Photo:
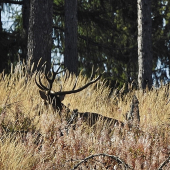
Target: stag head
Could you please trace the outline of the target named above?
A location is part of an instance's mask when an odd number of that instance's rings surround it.
[[[37,86],[38,86],[40,90],[39,91],[41,97],[44,101],[45,104],[51,104],[53,108],[54,109],[58,111],[62,111],[63,107],[67,107],[63,105],[62,102],[64,99],[65,95],[70,94],[77,93],[83,90],[89,86],[90,85],[96,82],[101,78],[102,74],[100,74],[97,78],[93,79],[92,79],[93,75],[93,69],[92,72],[90,80],[92,80],[91,81],[86,84],[83,86],[75,90],[77,81],[76,80],[72,90],[68,91],[62,91],[62,86],[60,86],[60,91],[56,92],[52,91],[52,86],[54,82],[56,75],[66,70],[59,71],[59,69],[62,67],[59,67],[56,72],[52,69],[51,77],[50,79],[46,71],[45,73],[45,77],[47,80],[49,84],[49,88],[44,85],[43,84],[40,77],[40,72],[37,72],[35,78],[35,82]],[[67,74],[65,77],[64,84],[67,78]],[[37,81],[37,75],[38,77],[39,84]]]

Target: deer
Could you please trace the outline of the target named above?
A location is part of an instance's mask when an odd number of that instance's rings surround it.
[[[93,74],[93,69],[90,79],[90,81],[81,87],[75,90],[77,82],[76,80],[75,83],[72,89],[73,90],[63,91],[62,90],[62,86],[60,86],[60,91],[54,92],[53,90],[52,92],[52,87],[57,74],[61,73],[62,72],[66,70],[63,70],[59,72],[59,70],[61,66],[60,65],[56,72],[52,67],[51,79],[49,77],[45,71],[45,77],[49,84],[49,87],[47,87],[42,83],[40,75],[40,71],[37,71],[35,78],[35,82],[38,87],[40,90],[39,91],[40,97],[44,100],[44,104],[47,105],[51,105],[53,109],[54,110],[59,113],[59,116],[62,117],[62,113],[68,110],[68,112],[70,112],[69,108],[62,103],[62,102],[64,99],[65,95],[67,95],[77,93],[85,89],[89,86],[97,82],[101,77],[103,73],[98,75],[97,78],[93,79],[92,80]],[[122,128],[124,127],[124,123],[123,122],[116,119],[105,116],[102,115],[98,113],[88,112],[78,112],[77,108],[72,111],[71,117],[68,121],[68,125],[72,124],[75,120],[76,122],[78,118],[81,118],[83,122],[87,123],[90,127],[91,127],[96,124],[99,120],[101,120],[108,125],[117,126]],[[64,81],[65,82],[67,78],[67,75]],[[127,118],[130,119],[130,117]],[[38,82],[37,80],[38,78]]]

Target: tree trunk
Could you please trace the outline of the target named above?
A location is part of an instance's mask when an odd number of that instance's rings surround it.
[[[22,11],[22,22],[23,28],[22,37],[24,41],[24,47],[22,49],[22,53],[23,57],[21,58],[25,58],[27,54],[27,50],[28,34],[29,24],[30,8],[30,0],[23,0]]]
[[[78,61],[77,44],[77,30],[78,26],[77,19],[77,0],[65,0],[65,51],[64,62],[64,66],[71,72],[77,74],[78,70]]]
[[[153,84],[152,77],[152,42],[151,37],[152,33],[151,28],[152,28],[151,19],[151,0],[139,0],[137,1],[138,3],[138,64],[139,68],[138,77],[138,81],[139,89],[144,89],[148,86],[149,90],[152,86],[152,82]]]
[[[51,58],[52,38],[52,15],[53,1],[51,0],[31,0],[30,7],[29,29],[28,34],[28,44],[27,46],[28,50],[27,54],[28,58],[28,70],[29,70],[33,67],[32,71],[39,70],[44,63],[47,62],[46,67],[47,65],[47,70],[49,70],[51,66]],[[39,61],[41,57],[41,61],[39,63]],[[34,68],[33,66],[34,63]]]

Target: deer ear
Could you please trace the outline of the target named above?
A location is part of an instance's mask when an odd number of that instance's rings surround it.
[[[65,96],[66,95],[59,95],[60,101],[63,101]]]
[[[45,92],[40,90],[39,89],[39,93],[41,97],[43,100],[47,100],[47,96]]]

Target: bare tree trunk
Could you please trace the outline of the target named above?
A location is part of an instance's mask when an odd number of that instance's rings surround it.
[[[127,122],[128,120],[128,124],[129,128],[135,128],[139,127],[140,121],[139,106],[138,107],[139,103],[139,102],[136,96],[134,95],[132,99],[132,101],[129,112],[127,112],[126,117]]]
[[[138,67],[139,65],[138,79],[139,89],[144,89],[148,86],[149,90],[152,86],[152,82],[153,84],[152,77],[152,42],[151,37],[152,33],[151,30],[152,26],[151,21],[151,0],[139,0],[137,1],[138,9]]]
[[[65,0],[65,49],[64,64],[67,69],[71,72],[77,74],[78,70],[78,62],[77,45],[77,30],[78,26],[77,19],[77,0]]]
[[[24,40],[24,47],[22,49],[22,53],[23,57],[21,58],[25,58],[27,54],[27,50],[28,34],[29,25],[30,9],[30,0],[23,0],[22,11],[22,22],[23,28],[22,37]]]
[[[30,7],[30,16],[29,23],[28,40],[28,44],[27,46],[28,50],[27,54],[28,58],[28,70],[30,70],[34,62],[34,66],[33,71],[38,70],[42,67],[40,66],[46,62],[47,62],[47,70],[49,70],[51,66],[51,58],[52,38],[52,17],[53,9],[52,11],[53,5],[53,1],[51,0],[31,0]],[[41,58],[41,62],[37,65],[39,61],[40,57]]]
[[[22,11],[22,17],[23,31],[26,35],[27,37],[28,35],[29,22],[30,12],[30,0],[23,0]]]

